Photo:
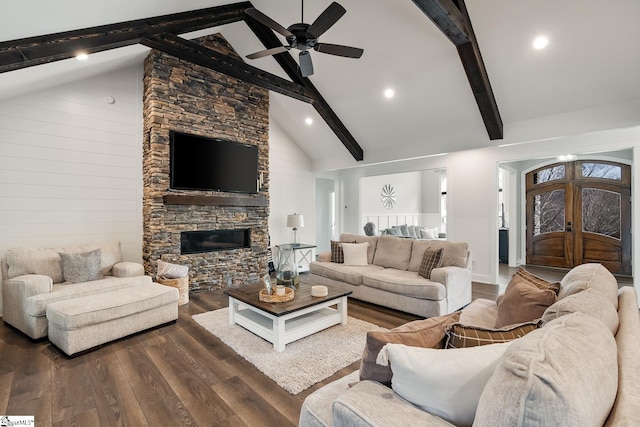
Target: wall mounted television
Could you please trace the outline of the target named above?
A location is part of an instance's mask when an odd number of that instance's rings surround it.
[[[171,189],[218,191],[225,192],[256,193],[258,189],[258,150],[257,146],[220,139],[204,137],[171,131],[170,136],[170,185]]]

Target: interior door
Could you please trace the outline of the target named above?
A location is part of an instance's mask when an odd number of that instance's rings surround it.
[[[628,165],[605,161],[580,160],[575,162],[559,163],[544,167],[528,173],[526,177],[527,241],[527,264],[569,268],[583,263],[594,262],[601,263],[614,273],[631,275],[631,216],[630,195],[631,169]]]

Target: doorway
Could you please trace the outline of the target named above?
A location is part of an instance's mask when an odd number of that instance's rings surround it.
[[[567,268],[590,262],[603,263],[612,273],[631,275],[631,169],[629,165],[610,161],[592,160],[580,160],[571,162],[554,163],[534,170],[526,174],[526,264]]]
[[[316,237],[317,253],[330,251],[330,240],[336,240],[336,215],[337,211],[336,190],[336,182],[332,179],[320,178],[316,178]]]

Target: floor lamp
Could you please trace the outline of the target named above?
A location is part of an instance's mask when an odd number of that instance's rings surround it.
[[[297,229],[298,227],[302,227],[304,226],[304,222],[303,215],[294,213],[295,214],[289,214],[287,217],[287,227],[293,227],[294,239],[293,243],[296,244],[297,242]]]

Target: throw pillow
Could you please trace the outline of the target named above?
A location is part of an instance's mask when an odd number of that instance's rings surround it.
[[[336,263],[344,263],[344,258],[343,251],[341,246],[341,242],[332,240],[330,241],[331,249],[331,262]]]
[[[400,230],[396,228],[388,228],[384,231],[386,231],[386,235],[399,236],[401,236]]]
[[[557,300],[557,295],[553,290],[547,289],[540,289],[536,284],[515,273],[507,287],[503,296],[498,305],[498,311],[495,328],[501,328],[505,326],[510,325],[528,322],[541,318],[545,310]]]
[[[157,276],[161,278],[168,279],[175,279],[185,277],[188,273],[189,267],[170,263],[158,260],[158,269]]]
[[[540,289],[549,289],[554,291],[557,295],[560,290],[560,282],[552,283],[547,281],[541,278],[534,275],[523,268],[519,266],[515,274],[520,276],[536,286]]]
[[[415,226],[411,225],[412,226],[408,226],[408,228],[409,236],[414,239],[418,238],[418,236],[416,234]]]
[[[432,240],[437,238],[437,235],[434,234],[433,229],[427,229],[424,228],[420,229],[422,239],[428,239]]]
[[[487,345],[498,343],[509,342],[521,337],[537,329],[541,323],[540,321],[534,321],[510,326],[505,328],[495,329],[485,328],[473,326],[468,326],[458,323],[449,324],[446,329],[447,339],[445,348],[453,349],[454,348],[463,348]]]
[[[408,227],[406,224],[398,226],[400,227],[401,235],[404,237],[410,237],[408,229]]]
[[[377,356],[384,345],[390,343],[403,344],[411,346],[429,348],[444,348],[445,338],[445,329],[447,325],[458,321],[460,316],[459,312],[422,320],[418,320],[410,322],[388,331],[373,331],[367,332],[366,341],[360,367],[360,380],[370,380],[382,383],[387,386],[391,386],[392,372],[390,366],[383,366],[376,363]]]
[[[390,363],[393,372],[392,389],[404,399],[430,413],[436,415],[457,426],[472,426],[480,397],[487,383],[495,370],[499,360],[511,343],[502,343],[478,347],[445,350],[411,347],[400,344],[387,344],[382,350],[377,360],[381,363]]]
[[[434,268],[439,268],[442,264],[442,256],[443,250],[442,248],[435,250],[429,248],[424,251],[424,253],[421,265],[418,271],[418,274],[423,277],[429,279],[431,278],[431,273]]]
[[[344,241],[341,245],[343,251],[344,257],[344,265],[359,266],[365,266],[369,265],[367,257],[368,243],[344,243]]]
[[[79,283],[102,279],[101,266],[101,249],[96,249],[92,251],[84,253],[73,254],[61,252],[60,254],[63,277],[66,282],[75,283]]]

